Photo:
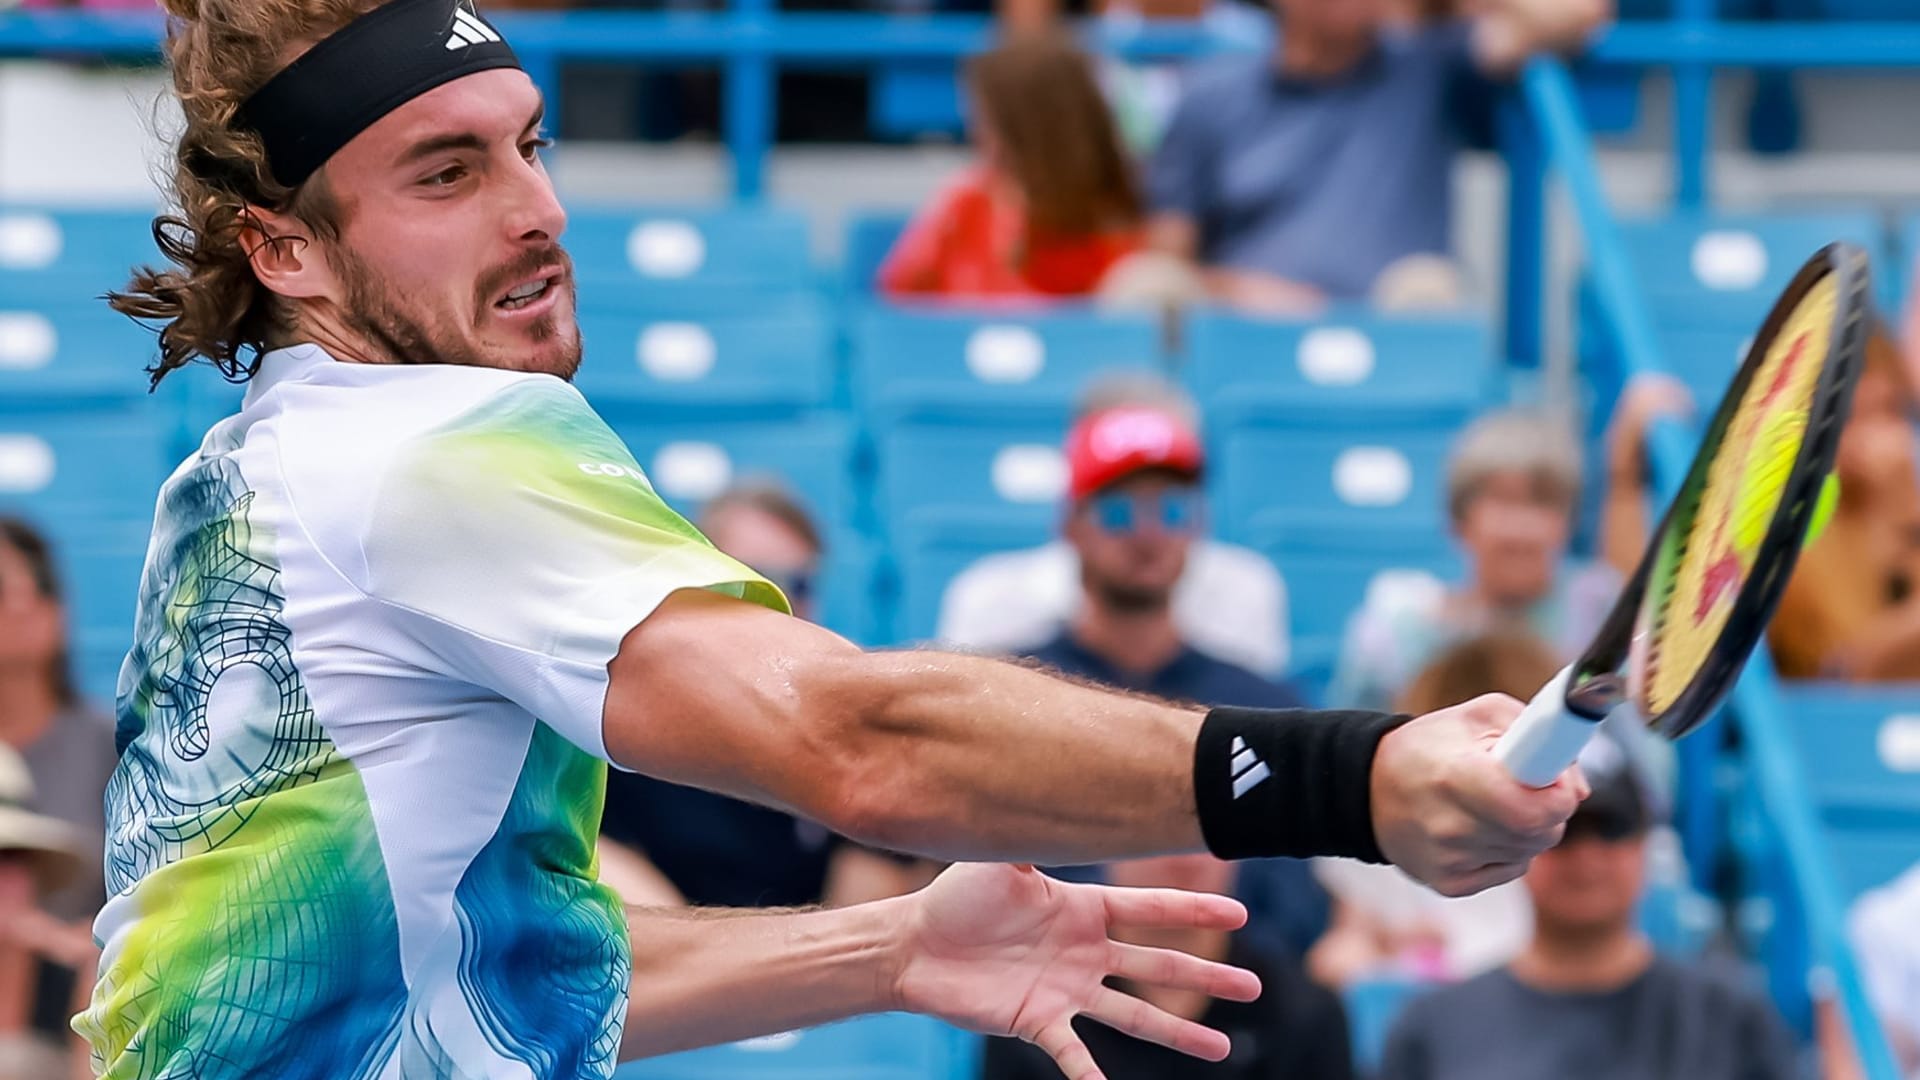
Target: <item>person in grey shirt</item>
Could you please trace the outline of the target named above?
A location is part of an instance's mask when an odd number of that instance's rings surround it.
[[[1451,249],[1452,158],[1469,133],[1485,136],[1492,97],[1484,77],[1511,72],[1535,51],[1572,47],[1611,15],[1611,0],[1485,0],[1472,18],[1409,22],[1389,0],[1271,0],[1280,26],[1276,48],[1270,55],[1219,59],[1193,71],[1148,173],[1150,247],[1200,264],[1211,292],[1224,301],[1266,310],[1300,310],[1324,301],[1366,298],[1387,267],[1409,256],[1444,254]]]
[[[1645,879],[1646,836],[1651,820],[1646,799],[1625,768],[1583,759],[1594,793],[1570,821],[1562,844],[1537,858],[1524,880],[1535,907],[1534,937],[1523,953],[1508,966],[1417,999],[1402,1013],[1389,1036],[1378,1080],[1792,1080],[1797,1074],[1795,1047],[1772,1007],[1718,974],[1656,954],[1635,923]]]

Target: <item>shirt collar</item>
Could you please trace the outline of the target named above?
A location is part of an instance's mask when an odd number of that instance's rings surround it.
[[[250,407],[276,385],[303,376],[321,363],[333,362],[333,358],[320,346],[310,342],[264,352],[260,357],[257,369],[248,381],[248,387],[242,408]]]

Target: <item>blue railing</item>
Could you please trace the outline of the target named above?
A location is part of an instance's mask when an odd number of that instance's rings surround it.
[[[735,195],[748,199],[760,197],[777,115],[776,70],[817,66],[873,66],[902,61],[952,61],[978,52],[993,39],[992,21],[980,16],[881,16],[858,14],[784,14],[773,10],[773,0],[735,0],[728,12],[507,12],[495,16],[558,114],[561,65],[568,61],[606,59],[672,64],[713,63],[722,67],[725,83],[724,135],[733,157]],[[1635,67],[1666,66],[1674,68],[1676,193],[1683,206],[1705,200],[1711,72],[1718,66],[1910,67],[1920,55],[1920,23],[1726,23],[1705,17],[1712,0],[1681,0],[1675,21],[1623,23],[1598,36],[1590,54],[1598,62]],[[0,57],[59,55],[141,57],[154,55],[163,30],[160,19],[150,16],[62,11],[0,14]],[[1177,22],[1132,25],[1096,24],[1086,30],[1090,43],[1104,52],[1132,57],[1183,57],[1262,48],[1260,38]]]
[[[1814,801],[1801,767],[1794,757],[1770,661],[1762,648],[1735,690],[1732,703],[1743,734],[1755,784],[1777,831],[1802,906],[1814,960],[1833,973],[1835,987],[1869,1080],[1899,1080],[1893,1057],[1869,1003],[1843,931],[1845,916],[1838,868],[1821,838]],[[1603,190],[1590,136],[1579,111],[1574,84],[1565,66],[1554,60],[1535,60],[1523,77],[1524,97],[1549,159],[1566,186],[1586,243],[1597,309],[1627,377],[1668,371],[1652,322],[1649,305],[1635,278]],[[1697,436],[1675,422],[1656,424],[1652,437],[1651,457],[1660,500],[1671,500],[1684,477]],[[1683,743],[1690,755],[1712,754],[1711,732]],[[1695,788],[1711,779],[1702,769],[1692,769]]]

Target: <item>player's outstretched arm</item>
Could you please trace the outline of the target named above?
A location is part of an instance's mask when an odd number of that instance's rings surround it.
[[[836,910],[763,913],[634,909],[630,917],[635,966],[623,1057],[642,1057],[813,1025],[871,1012],[908,1011],[934,1016],[978,1033],[1017,1036],[1041,1046],[1071,1080],[1097,1080],[1101,1075],[1069,1023],[1081,1014],[1123,1031],[1211,1061],[1225,1058],[1230,1045],[1224,1034],[1176,1017],[1106,984],[1112,976],[1137,985],[1189,989],[1232,1000],[1252,1000],[1261,988],[1250,972],[1176,952],[1120,943],[1111,934],[1121,928],[1238,928],[1245,920],[1244,908],[1228,898],[1168,890],[1141,890],[1061,883],[1023,867],[964,863],[951,868],[927,888],[909,896]]]
[[[1357,844],[1372,848],[1443,892],[1469,892],[1518,875],[1532,855],[1554,843],[1578,801],[1577,776],[1538,792],[1515,783],[1486,751],[1520,709],[1509,699],[1489,698],[1414,721],[1360,747],[1302,743],[1303,756],[1289,759],[1294,720],[1268,720],[1279,741],[1257,754],[1272,778],[1253,785],[1237,741],[1216,739],[1215,754],[1197,753],[1205,716],[1197,710],[1100,690],[999,660],[930,652],[865,653],[827,631],[748,603],[690,589],[673,595],[626,637],[613,663],[604,719],[605,744],[614,760],[641,772],[790,810],[873,846],[955,860],[1085,863],[1212,847],[1222,855],[1262,854],[1263,831],[1286,835],[1289,854],[1341,853]],[[1212,825],[1204,837],[1197,789],[1209,792]],[[1218,770],[1196,785],[1197,765]]]

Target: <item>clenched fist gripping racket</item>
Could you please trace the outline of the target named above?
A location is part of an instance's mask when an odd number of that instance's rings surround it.
[[[1534,697],[1494,751],[1518,781],[1545,787],[1575,760],[1599,721],[1617,712],[1675,739],[1706,720],[1730,690],[1770,621],[1799,554],[1830,518],[1839,491],[1831,472],[1864,354],[1869,296],[1868,255],[1856,246],[1835,243],[1821,250],[1801,269],[1769,314],[1712,419],[1678,496],[1655,533],[1635,573],[1587,650]]]

